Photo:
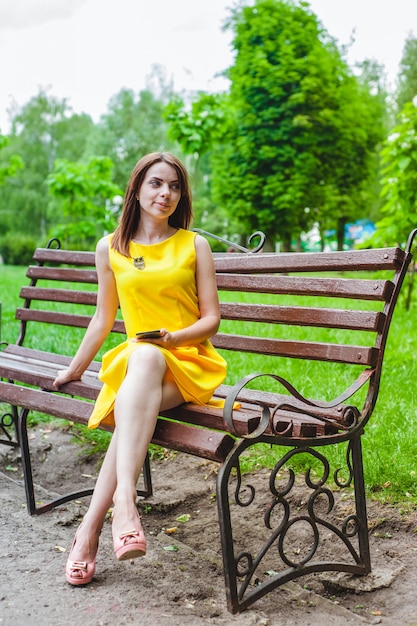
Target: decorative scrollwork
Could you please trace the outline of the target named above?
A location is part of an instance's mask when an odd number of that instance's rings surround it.
[[[228,240],[227,239],[206,231],[199,228],[192,228],[193,231],[216,240],[229,246],[229,247],[245,253],[256,253],[261,251],[265,243],[266,239],[266,235],[261,231],[257,231],[251,234],[248,239],[248,243],[251,244],[253,240],[258,236],[260,240],[259,243],[253,248],[247,248],[236,243]]]
[[[48,241],[46,247],[48,249],[60,249],[61,247],[61,243],[59,239],[55,237],[48,239]]]
[[[241,578],[245,577],[252,573],[253,567],[253,556],[247,551],[239,553],[236,558],[236,568],[237,576]]]
[[[237,484],[235,490],[235,501],[238,505],[242,507],[246,507],[250,505],[253,501],[255,496],[255,488],[251,485],[246,485],[242,488],[242,478],[241,474],[240,465],[237,461],[236,468],[236,478]],[[249,490],[250,493],[248,498],[244,499],[240,496],[245,490]]]
[[[274,374],[255,373],[242,378],[230,390],[225,401],[223,413],[224,421],[229,432],[238,436],[242,436],[234,424],[234,407],[236,402],[245,397],[244,390],[254,380],[261,377],[269,377],[283,387],[289,394],[273,407],[262,399],[262,393],[258,392],[252,395],[250,401],[260,407],[260,417],[259,422],[255,430],[243,436],[247,439],[255,439],[266,433],[284,438],[291,435],[293,423],[289,415],[302,416],[316,420],[327,425],[331,434],[350,432],[358,426],[361,414],[357,407],[350,405],[341,405],[341,399],[346,400],[346,393],[329,402],[311,400],[301,395],[290,382],[281,376]],[[367,370],[365,375],[361,375],[349,389],[352,393],[358,390],[370,378]],[[279,416],[280,411],[286,411],[285,419],[281,420]]]
[[[286,526],[285,530],[279,534],[278,547],[279,554],[282,560],[288,567],[299,568],[307,563],[312,559],[316,552],[319,544],[319,533],[317,525],[314,520],[307,516],[298,516],[298,517],[291,519]],[[307,523],[311,528],[313,532],[313,541],[309,550],[304,557],[296,561],[292,560],[288,557],[284,547],[284,543],[288,532],[293,525],[301,522]]]
[[[346,465],[348,469],[348,478],[344,481],[340,480],[339,476],[343,468],[339,468],[334,472],[334,476],[335,484],[340,488],[344,488],[348,487],[352,484],[353,478],[354,472],[353,474],[352,455],[352,445],[350,441],[346,451]]]
[[[0,432],[3,433],[7,440],[3,440],[0,442],[9,445],[14,446],[18,445],[16,441],[15,443],[12,436],[8,430],[14,428],[15,423],[15,419],[12,413],[5,412],[7,413],[2,414],[0,418]]]

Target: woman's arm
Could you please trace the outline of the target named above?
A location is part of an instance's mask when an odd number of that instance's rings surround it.
[[[97,304],[95,312],[88,326],[83,339],[77,351],[68,368],[59,372],[52,386],[57,389],[63,384],[72,380],[79,380],[99,350],[114,324],[118,306],[118,296],[114,276],[109,263],[108,240],[105,236],[98,243],[96,249],[96,268],[98,276],[98,283]]]

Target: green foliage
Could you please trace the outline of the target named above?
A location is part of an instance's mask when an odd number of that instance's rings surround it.
[[[381,152],[382,164],[382,183],[381,196],[384,202],[381,211],[381,218],[376,224],[377,230],[367,243],[369,245],[392,245],[396,242],[404,242],[411,229],[417,227],[417,96],[413,101],[406,103],[399,118],[399,122],[385,143]]]
[[[0,156],[0,185],[4,185],[7,178],[12,177],[20,170],[24,168],[24,163],[20,156],[16,154],[10,154],[4,161],[2,153]],[[0,134],[0,153],[10,142],[8,138]]]
[[[139,158],[147,153],[161,150],[170,149],[171,145],[167,139],[166,128],[163,118],[164,101],[156,98],[150,90],[142,90],[137,96],[132,90],[122,89],[119,93],[112,97],[108,106],[108,112],[103,115],[88,137],[85,154],[89,156],[104,155],[110,158],[114,164],[114,181],[120,188],[125,189],[132,170]]]
[[[226,133],[213,158],[213,188],[216,200],[226,205],[240,219],[244,231],[262,230],[272,237],[288,242],[319,221],[325,228],[339,219],[344,222],[362,213],[366,205],[364,192],[372,170],[375,147],[382,136],[380,100],[374,100],[364,84],[353,76],[334,43],[324,31],[307,4],[276,0],[257,0],[253,6],[234,9],[229,25],[235,32],[233,44],[237,58],[228,73],[231,80],[230,96],[225,105]]]
[[[54,226],[51,236],[57,236],[67,247],[73,244],[89,249],[104,233],[114,230],[117,224],[117,216],[116,212],[119,207],[113,200],[119,198],[122,203],[121,190],[111,180],[113,165],[111,159],[104,157],[95,157],[89,159],[87,163],[74,163],[61,159],[55,161],[54,169],[47,179],[47,183],[52,196],[60,200],[60,210],[66,219],[64,224]],[[56,211],[56,203],[52,202],[52,208]]]
[[[32,258],[34,251],[37,246],[36,240],[30,236],[8,234],[0,238],[0,254],[5,264],[12,265],[27,266]]]
[[[192,100],[189,112],[182,98],[175,96],[164,109],[164,116],[169,125],[168,134],[173,141],[177,141],[185,154],[192,154],[200,157],[210,149],[214,140],[221,137],[221,130],[224,114],[221,104],[223,96],[219,94],[208,94],[201,92]]]
[[[3,151],[5,159],[9,159],[11,155],[17,155],[25,164],[24,170],[15,171],[13,175],[0,189],[0,232],[26,233],[30,231],[38,240],[46,240],[49,228],[59,216],[55,213],[47,214],[48,192],[46,181],[56,159],[61,158],[76,160],[83,154],[86,140],[93,123],[87,115],[71,116],[69,107],[66,101],[49,96],[45,90],[41,90],[30,101],[17,111],[12,121],[12,129],[8,139],[8,144]]]
[[[397,111],[401,112],[405,104],[411,102],[414,97],[417,93],[417,39],[410,33],[405,42],[400,67],[396,101],[397,105]]]

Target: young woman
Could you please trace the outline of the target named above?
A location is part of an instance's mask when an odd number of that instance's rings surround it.
[[[97,308],[78,350],[67,370],[59,372],[54,383],[56,389],[68,381],[80,379],[112,328],[120,304],[128,339],[104,355],[100,375],[103,385],[89,421],[89,428],[95,428],[101,423],[113,423],[115,429],[95,486],[90,505],[76,534],[66,566],[66,579],[71,585],[89,584],[94,576],[99,537],[108,509],[113,505],[112,530],[115,555],[119,560],[130,559],[146,554],[146,542],[136,504],[136,486],[154,430],[159,412],[188,401],[206,403],[226,376],[226,363],[208,340],[218,329],[220,317],[212,253],[206,240],[188,229],[192,216],[191,195],[187,173],[181,162],[170,153],[152,153],[142,158],[134,167],[126,193],[120,222],[115,232],[99,241],[96,250],[98,285]],[[159,330],[156,337],[139,338],[137,332]]]

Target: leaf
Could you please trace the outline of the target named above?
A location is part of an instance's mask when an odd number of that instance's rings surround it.
[[[55,549],[58,552],[65,553],[67,551],[66,548],[65,548],[61,546],[57,545],[56,544]]]
[[[179,551],[179,547],[175,544],[171,544],[171,545],[164,546],[163,549],[166,551],[178,552]]]
[[[183,514],[176,518],[176,521],[183,523],[185,523],[189,521],[191,517],[189,514]]]

